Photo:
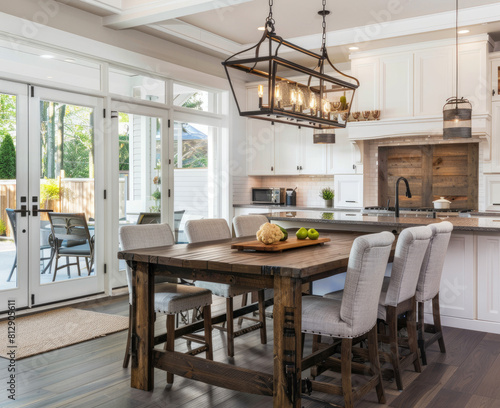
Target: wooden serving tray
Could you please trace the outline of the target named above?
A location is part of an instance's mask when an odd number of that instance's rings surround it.
[[[307,239],[301,240],[295,237],[291,237],[284,241],[280,241],[276,243],[267,245],[257,240],[251,241],[232,244],[231,247],[232,249],[245,250],[251,250],[267,252],[281,252],[285,250],[309,246],[323,244],[330,241],[330,238],[319,238],[316,240]]]

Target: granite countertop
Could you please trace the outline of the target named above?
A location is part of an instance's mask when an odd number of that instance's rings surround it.
[[[264,210],[277,210],[281,209],[284,211],[312,211],[345,212],[361,212],[362,208],[353,208],[351,209],[347,208],[325,207],[303,206],[290,206],[274,204],[234,204],[233,207],[236,208],[260,208]]]
[[[444,217],[432,218],[413,216],[404,216],[397,218],[391,215],[387,216],[365,215],[353,212],[348,213],[327,211],[323,212],[313,211],[284,211],[279,213],[267,214],[269,219],[275,221],[288,221],[311,222],[327,224],[373,225],[384,227],[404,227],[427,225],[443,221],[449,221],[454,225],[454,230],[460,231],[500,232],[500,215],[491,217]]]

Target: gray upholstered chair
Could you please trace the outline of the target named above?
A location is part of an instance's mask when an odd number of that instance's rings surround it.
[[[164,348],[169,351],[174,351],[175,329],[175,318],[176,314],[198,308],[203,308],[204,323],[204,338],[199,340],[207,346],[206,353],[207,359],[213,360],[211,315],[212,293],[208,290],[186,285],[164,282],[155,284],[154,310],[158,313],[163,313],[167,315],[167,339]],[[121,227],[119,234],[121,249],[126,250],[172,245],[174,244],[174,237],[168,224],[141,224]],[[127,264],[127,282],[129,290],[129,329],[123,367],[127,368],[130,357],[130,350],[132,306],[133,299],[132,292],[132,272]],[[167,373],[167,383],[173,383],[173,373]]]
[[[237,216],[233,218],[233,224],[235,232],[236,237],[255,236],[261,225],[268,222],[268,218],[264,215],[254,214],[249,215],[243,215]]]
[[[342,359],[326,358],[336,350],[334,345],[316,351],[302,360],[302,371],[319,363],[318,371],[323,371],[327,368],[341,368],[342,386],[312,380],[312,389],[343,396],[347,407],[352,407],[355,399],[359,399],[372,388],[376,388],[379,403],[386,403],[382,382],[378,352],[376,327],[378,306],[384,275],[394,239],[394,235],[390,231],[356,237],[351,249],[347,271],[344,292],[341,300],[315,296],[305,296],[302,300],[302,333],[342,339],[341,349]],[[369,383],[353,389],[350,372],[371,373]],[[353,339],[368,334],[368,349],[352,348]],[[371,372],[365,365],[351,361],[351,354],[364,356],[371,362]]]
[[[380,352],[382,360],[392,363],[397,386],[399,390],[403,389],[401,370],[412,363],[416,371],[421,372],[420,360],[418,353],[416,323],[416,308],[415,293],[421,266],[431,238],[431,229],[426,226],[405,228],[399,235],[395,251],[394,259],[390,278],[385,278],[383,285],[378,307],[378,319],[386,323],[388,327],[388,335],[379,332],[379,341],[390,345],[390,352]],[[398,315],[406,314],[408,338],[398,338]],[[410,352],[403,357],[399,354],[399,344],[409,347]],[[325,297],[341,299],[342,295],[342,290],[324,295]]]
[[[442,330],[440,317],[439,294],[442,271],[453,226],[450,222],[445,221],[428,226],[432,229],[432,235],[429,246],[424,259],[420,273],[416,291],[416,300],[418,304],[418,324],[419,346],[421,353],[423,365],[427,365],[425,349],[436,341],[438,341],[441,353],[446,352]],[[424,325],[424,302],[432,299],[433,325]],[[425,333],[432,333],[431,337],[425,340]]]
[[[267,337],[264,308],[264,290],[243,286],[201,281],[195,281],[195,286],[202,288],[208,289],[215,295],[226,299],[226,318],[227,328],[216,326],[213,327],[227,332],[227,352],[230,357],[234,357],[234,338],[260,328],[261,340],[262,345],[267,343]],[[231,232],[225,219],[200,219],[200,220],[188,220],[185,225],[185,230],[189,243],[197,243],[227,239],[231,239]],[[233,313],[234,307],[233,297],[241,295],[258,290],[259,314],[259,323],[235,332]]]

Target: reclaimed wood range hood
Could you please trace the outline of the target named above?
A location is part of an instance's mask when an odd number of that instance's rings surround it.
[[[448,144],[394,146],[378,146],[378,206],[386,206],[389,199],[394,203],[395,191],[395,182],[401,175],[407,179],[411,187],[412,197],[407,199],[404,195],[400,195],[400,206],[414,208],[433,207],[432,201],[444,197],[451,202],[451,209],[478,209],[478,171],[479,143],[452,143]]]

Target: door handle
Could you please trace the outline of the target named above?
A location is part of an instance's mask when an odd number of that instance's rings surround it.
[[[47,213],[49,212],[53,212],[53,210],[51,209],[38,209],[38,206],[35,204],[32,205],[32,210],[33,216],[37,216],[39,212],[43,212]]]
[[[21,209],[16,209],[15,208],[14,213],[20,213],[21,215],[21,217],[27,217],[25,216],[30,215],[30,211],[28,210],[26,205],[21,205]]]

